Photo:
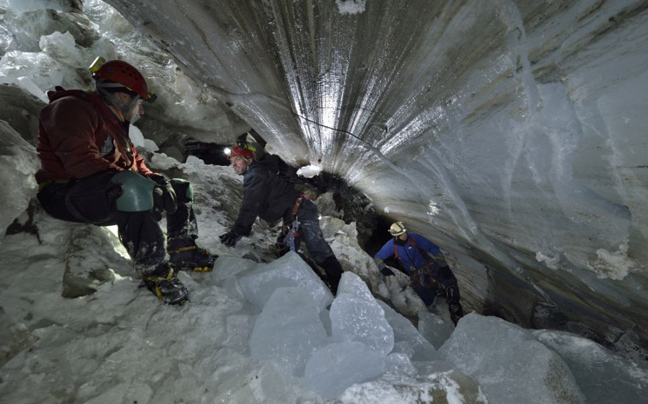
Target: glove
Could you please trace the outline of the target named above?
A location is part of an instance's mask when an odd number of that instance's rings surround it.
[[[392,271],[388,268],[386,266],[379,270],[385,276],[393,276],[395,275],[393,271]]]
[[[238,234],[235,230],[231,230],[227,233],[223,234],[219,236],[220,239],[223,244],[229,247],[234,247],[238,241],[242,238],[242,235]]]
[[[168,213],[172,214],[176,212],[177,208],[177,199],[176,194],[169,179],[162,175],[156,174],[148,176],[148,178],[154,181],[157,185],[154,191],[154,205],[161,207]]]
[[[393,271],[386,267],[383,260],[379,258],[377,258],[374,260],[380,271],[384,276],[393,276],[395,275]]]

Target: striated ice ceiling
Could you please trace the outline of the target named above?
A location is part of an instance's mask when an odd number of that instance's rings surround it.
[[[163,50],[228,113],[233,113],[267,139],[271,151],[298,165],[312,164],[341,175],[370,198],[376,209],[436,241],[449,256],[469,309],[500,316],[525,326],[566,329],[618,346],[648,345],[648,202],[648,1],[564,0],[560,1],[506,0],[256,0],[107,0]],[[213,141],[234,141],[214,125]]]

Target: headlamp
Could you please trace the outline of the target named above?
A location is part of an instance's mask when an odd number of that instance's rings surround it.
[[[256,147],[249,143],[247,143],[246,139],[239,137],[241,138],[237,139],[237,145],[242,148],[255,152],[257,151]]]
[[[102,56],[98,56],[92,63],[89,67],[89,71],[93,73],[93,75],[104,65],[106,61]]]

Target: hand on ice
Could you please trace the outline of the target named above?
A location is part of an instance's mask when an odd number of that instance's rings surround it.
[[[243,237],[239,234],[233,230],[230,230],[229,232],[219,236],[220,239],[223,244],[229,247],[234,247],[238,241]]]

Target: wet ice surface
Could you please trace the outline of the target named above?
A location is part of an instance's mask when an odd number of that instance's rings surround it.
[[[257,269],[241,275],[239,283],[242,292],[246,298],[258,307],[264,307],[264,306],[278,287],[297,287],[306,291],[310,294],[318,313],[322,309],[332,302],[333,296],[326,286],[322,283],[319,277],[300,259],[294,254],[290,254],[280,261],[276,261],[267,265],[267,267]]]
[[[281,364],[293,374],[299,375],[303,374],[305,364],[315,350],[325,345],[327,337],[327,333],[319,316],[319,311],[309,293],[297,287],[285,288],[276,289],[256,320],[250,341],[251,355],[254,359],[269,359]]]
[[[645,364],[630,362],[607,350],[587,339],[569,333],[547,330],[537,330],[532,333],[539,341],[557,352],[569,367],[587,402],[598,402],[602,403],[611,402],[640,402],[645,399],[648,388],[648,371]]]
[[[462,319],[450,338],[440,349],[441,356],[466,374],[473,377],[479,382],[490,401],[505,404],[512,404],[528,401],[531,396],[534,403],[586,403],[585,398],[568,367],[558,354],[536,340],[529,331],[496,318],[480,316],[476,314],[470,314]]]
[[[331,399],[336,397],[351,385],[375,378],[381,374],[385,367],[385,358],[361,342],[349,341],[330,344],[316,351],[306,365],[305,380],[306,386],[326,399]]]
[[[337,296],[330,309],[331,326],[333,338],[339,341],[358,341],[383,356],[387,355],[392,350],[394,343],[394,331],[386,319],[384,311],[372,295],[365,284],[357,275],[350,273],[344,273],[340,283]]]
[[[268,138],[271,148],[287,157],[339,172],[371,197],[377,208],[396,216],[405,216],[453,253],[464,299],[476,308],[494,292],[515,310],[541,299],[562,301],[570,317],[602,318],[599,333],[632,348],[633,333],[645,330],[645,248],[635,248],[646,236],[645,172],[646,18],[639,1],[579,2],[565,9],[556,3],[516,10],[512,2],[470,4],[461,2],[321,2],[312,14],[301,1],[233,13],[240,3],[223,4],[214,20],[202,2],[187,1],[181,15],[174,2],[123,2],[134,20],[145,21],[151,37],[164,40],[183,70],[143,38],[113,10],[97,0],[84,1],[86,15],[44,10],[55,2],[0,0],[0,82],[19,86],[38,99],[55,86],[86,88],[89,81],[86,66],[98,55],[123,58],[143,69],[160,98],[142,121],[144,147],[155,150],[148,136],[165,136],[179,129],[208,140],[230,141],[248,127],[217,99],[226,100]],[[384,304],[375,305],[364,291],[346,297],[363,311],[337,304],[357,325],[341,314],[333,320],[327,307],[333,298],[311,273],[278,263],[264,265],[240,257],[267,258],[261,248],[275,237],[260,226],[234,250],[221,247],[217,237],[232,224],[240,178],[193,160],[180,168],[195,186],[202,245],[222,255],[211,274],[181,274],[193,301],[182,309],[163,306],[135,280],[116,238],[101,229],[61,223],[37,213],[33,224],[25,213],[19,217],[24,232],[4,237],[0,249],[0,398],[12,403],[252,402],[313,403],[335,395],[344,403],[471,402],[500,402],[502,395],[549,400],[643,403],[647,394],[645,364],[615,356],[599,345],[574,335],[542,330],[530,334],[492,317],[463,319],[451,337],[452,325],[421,314],[417,330],[441,352],[443,359]],[[370,258],[358,250],[354,226],[326,216],[322,221],[326,236],[347,269],[354,270],[373,292],[412,318],[423,307],[406,283],[378,276]],[[1,121],[2,229],[25,210],[36,191],[34,153]],[[62,282],[71,263],[73,275],[82,275],[89,266],[114,272],[113,279],[88,298],[64,299]],[[36,115],[12,94],[0,104],[8,122],[24,118],[23,138],[34,139]],[[612,325],[604,315],[591,316],[590,309],[633,317]],[[341,28],[310,32],[309,18]],[[153,159],[161,170],[177,167],[172,160],[157,154]],[[314,332],[282,334],[278,321]],[[499,268],[487,267],[470,252],[485,253]],[[501,279],[514,280],[518,288],[508,295]],[[239,26],[225,20],[233,14],[249,23]],[[410,20],[407,31],[384,29]],[[275,55],[287,77],[276,74]],[[282,33],[300,31],[291,43]],[[438,11],[437,25],[424,21]],[[518,358],[532,357],[533,370]],[[332,32],[334,37],[315,37],[314,33]],[[528,311],[515,314],[527,320]]]

